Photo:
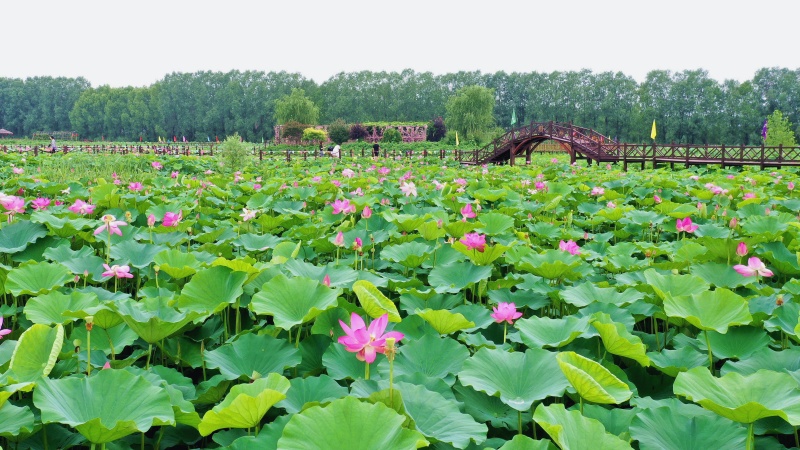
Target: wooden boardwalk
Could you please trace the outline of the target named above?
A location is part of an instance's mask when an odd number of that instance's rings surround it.
[[[625,171],[630,163],[640,164],[643,169],[648,162],[655,168],[660,164],[683,164],[687,167],[694,165],[719,165],[723,167],[749,165],[764,168],[769,167],[800,166],[800,147],[733,146],[697,144],[634,144],[617,142],[591,129],[576,126],[569,123],[547,122],[533,122],[527,125],[513,129],[483,148],[472,152],[464,152],[462,163],[475,165],[493,163],[506,163],[514,165],[518,159],[524,156],[526,161],[530,162],[531,155],[541,143],[550,140],[562,143],[572,162],[583,158],[589,163],[622,163]]]

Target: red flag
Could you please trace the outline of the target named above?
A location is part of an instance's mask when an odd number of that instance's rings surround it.
[[[218,144],[219,142],[218,136],[215,136],[215,139]]]
[[[173,141],[176,142],[177,142],[177,139],[175,135],[173,137]]]

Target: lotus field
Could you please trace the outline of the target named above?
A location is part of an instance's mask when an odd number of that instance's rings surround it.
[[[563,157],[544,156],[525,166],[464,167],[434,158],[356,159],[306,161],[264,160],[232,174],[211,158],[125,155],[126,171],[97,175],[66,154],[31,158],[1,155],[0,292],[0,446],[7,449],[105,448],[347,449],[780,449],[797,447],[800,412],[800,275],[800,200],[793,190],[798,179],[795,171],[709,168],[623,172],[616,166],[569,165]],[[44,162],[61,161],[71,180]]]

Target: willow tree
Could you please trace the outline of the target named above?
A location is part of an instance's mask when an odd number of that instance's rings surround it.
[[[283,97],[275,101],[275,114],[277,123],[284,124],[291,121],[295,121],[302,124],[313,125],[318,124],[320,110],[309,97],[306,97],[304,89],[293,88],[291,94]]]
[[[775,110],[772,114],[768,116],[767,121],[766,137],[765,146],[777,146],[782,144],[785,147],[793,147],[797,146],[796,138],[793,129],[792,125],[786,117],[785,118],[780,110]]]
[[[446,124],[448,130],[459,132],[467,139],[481,140],[482,136],[493,128],[495,123],[493,113],[495,102],[494,89],[474,85],[461,88],[453,96],[448,99],[446,106]]]

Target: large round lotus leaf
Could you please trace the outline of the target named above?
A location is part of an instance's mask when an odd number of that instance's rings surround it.
[[[285,450],[368,450],[381,449],[408,450],[426,447],[429,443],[419,431],[403,428],[402,424],[407,419],[381,403],[372,404],[362,402],[352,397],[348,397],[335,401],[324,407],[313,407],[293,416],[284,429],[283,434],[278,442],[278,448]]]
[[[708,337],[714,356],[723,359],[744,359],[759,351],[767,348],[773,340],[768,335],[764,329],[748,326],[741,326],[728,329],[727,333],[723,334],[712,331],[708,331]],[[703,351],[707,351],[705,339],[699,339],[698,348]]]
[[[559,292],[559,296],[567,303],[571,304],[580,308],[596,302],[613,304],[619,306],[623,306],[634,303],[644,298],[644,294],[634,289],[627,289],[622,292],[617,291],[617,289],[612,287],[606,288],[599,287],[592,283],[587,282],[571,287],[569,287]]]
[[[288,367],[293,367],[301,362],[300,352],[285,340],[276,338],[266,335],[257,335],[249,333],[241,336],[232,343],[224,345],[212,351],[207,351],[204,356],[209,368],[218,368],[220,372],[226,379],[233,380],[243,377],[252,378],[255,373],[263,375],[274,372],[281,373]]]
[[[457,383],[452,387],[456,397],[464,406],[464,410],[478,421],[482,423],[487,423],[496,428],[503,428],[516,431],[518,427],[519,412],[505,404],[499,397],[491,396],[459,383]]]
[[[128,299],[109,304],[121,316],[123,321],[140,337],[147,342],[152,344],[172,335],[189,323],[204,314],[195,311],[183,312],[167,305],[167,300],[159,298],[145,298],[139,301]]]
[[[653,366],[662,372],[672,377],[676,377],[679,372],[683,372],[695,367],[704,366],[708,364],[708,355],[690,346],[686,346],[674,350],[666,349],[659,352],[648,352],[647,355]]]
[[[21,335],[12,356],[9,369],[13,374],[13,378],[19,382],[31,382],[36,381],[43,377],[47,377],[53,368],[64,341],[64,327],[58,323],[54,328],[41,324],[34,324]]]
[[[719,416],[686,416],[678,414],[667,406],[653,409],[646,409],[638,413],[634,418],[630,427],[631,437],[639,442],[639,449],[644,450],[705,450],[714,448],[719,449],[744,449],[747,436],[747,428]]]
[[[558,250],[547,250],[541,254],[532,253],[525,255],[517,265],[518,268],[538,276],[551,280],[556,280],[565,278],[572,279],[579,277],[579,273],[575,271],[582,264],[582,260],[577,256]]]
[[[281,266],[284,269],[295,276],[301,276],[322,282],[326,275],[331,279],[331,287],[338,288],[351,288],[353,284],[359,277],[359,273],[350,267],[344,266],[338,266],[333,263],[323,266],[317,266],[308,262],[294,259],[287,262]]]
[[[262,289],[252,298],[249,308],[257,314],[273,316],[274,323],[277,327],[287,330],[295,326],[312,320],[325,310],[336,306],[338,296],[342,294],[342,289],[333,289],[325,286],[314,280],[304,277],[287,278],[284,274],[279,274],[263,285]]]
[[[291,386],[284,400],[280,402],[277,406],[284,408],[288,413],[296,413],[301,411],[306,404],[311,403],[320,403],[337,399],[342,398],[348,395],[348,389],[340,385],[332,378],[326,375],[321,375],[317,377],[295,378],[291,380]]]
[[[595,403],[608,404],[616,404],[621,403],[629,399],[632,393],[628,385],[614,375],[607,369],[598,363],[573,352],[562,352],[557,355],[558,364],[569,382],[584,400]]]
[[[535,440],[529,437],[522,435],[516,435],[497,450],[557,450],[557,448],[551,441],[545,440]]]
[[[474,265],[479,266],[488,266],[505,253],[510,247],[500,244],[490,245],[486,245],[483,252],[479,252],[476,250],[470,249],[458,240],[451,245],[453,249],[467,256]]]
[[[225,450],[278,450],[277,444],[286,425],[292,416],[286,415],[282,415],[262,427],[260,432],[255,436],[243,436],[238,438],[225,448]]]
[[[415,429],[421,432],[425,437],[448,443],[459,449],[467,448],[473,440],[477,445],[486,440],[487,426],[477,422],[472,416],[461,412],[457,401],[447,399],[440,394],[429,390],[422,386],[397,381],[395,389],[400,391],[405,412],[414,421]]]
[[[195,274],[202,265],[192,253],[186,253],[176,249],[166,249],[154,256],[153,262],[159,266],[160,270],[177,279],[184,278]]]
[[[28,406],[19,407],[9,403],[0,406],[0,436],[7,438],[16,437],[22,435],[29,435],[33,433],[35,424],[34,414]]]
[[[482,214],[478,217],[480,227],[476,228],[478,232],[492,236],[501,234],[512,228],[514,225],[514,219],[504,214],[489,212],[488,213]]]
[[[675,296],[667,295],[664,301],[664,311],[670,317],[681,317],[701,330],[713,330],[723,334],[727,332],[729,326],[749,324],[752,320],[748,305],[747,300],[731,291],[723,288],[719,288],[713,291],[707,291],[689,296]]]
[[[47,228],[40,224],[34,224],[26,220],[21,220],[5,226],[0,231],[0,253],[11,254],[24,250],[29,244],[34,242],[38,239],[47,235]]]
[[[585,417],[577,410],[567,411],[562,404],[554,404],[547,406],[541,404],[536,408],[532,419],[544,429],[561,450],[594,450],[598,449],[609,450],[628,450],[633,449],[627,442],[607,432],[601,422]]]
[[[676,297],[697,294],[708,291],[710,286],[700,277],[693,275],[681,275],[669,274],[663,275],[659,273],[654,269],[649,269],[644,272],[647,287],[651,287],[662,300],[665,300],[667,296]]]
[[[751,423],[761,418],[779,416],[794,426],[800,425],[800,389],[792,376],[786,373],[761,370],[746,376],[736,373],[729,373],[719,378],[713,377],[706,368],[698,367],[685,372],[678,374],[673,386],[674,394],[684,397],[722,416],[741,423]]]
[[[746,359],[739,361],[727,361],[720,370],[721,375],[725,375],[729,372],[733,372],[745,375],[749,375],[763,369],[779,372],[785,371],[792,372],[800,371],[800,348],[794,347],[781,350],[774,350],[766,348],[756,352]]]
[[[378,289],[375,285],[368,281],[364,280],[359,280],[352,285],[352,289],[358,298],[360,304],[367,314],[374,319],[375,319],[387,313],[390,322],[400,322],[400,316],[395,304],[382,293]]]
[[[415,314],[422,318],[435,330],[440,334],[445,335],[466,329],[475,327],[475,323],[470,321],[461,314],[452,312],[445,310],[433,310],[427,309],[423,311],[417,311]]]
[[[200,418],[196,411],[194,406],[189,400],[194,399],[195,395],[195,389],[193,385],[185,386],[180,386],[172,383],[180,383],[185,380],[191,383],[190,379],[182,377],[177,371],[161,366],[152,366],[148,371],[135,366],[130,366],[123,369],[129,372],[142,377],[154,386],[165,390],[169,396],[175,418],[176,423],[190,426],[196,429],[200,422]]]
[[[501,400],[506,404],[519,411],[528,411],[534,401],[542,400],[549,396],[560,397],[569,385],[558,366],[555,353],[540,349],[529,349],[524,353],[517,352],[511,353],[497,349],[482,348],[464,363],[462,371],[458,375],[460,383],[491,395],[499,395]]]
[[[446,265],[440,265],[437,263],[436,267],[432,269],[428,277],[428,284],[433,287],[437,293],[459,293],[468,286],[489,278],[492,272],[492,266],[479,266],[475,265],[470,262],[456,262]]]
[[[73,280],[73,275],[69,269],[61,264],[56,264],[45,262],[36,262],[26,264],[13,268],[7,275],[5,283],[5,291],[17,296],[25,294],[35,296],[63,286],[68,282]]]
[[[67,310],[62,313],[65,317],[74,318],[85,320],[88,315],[94,317],[94,326],[105,329],[109,329],[123,323],[122,317],[115,311],[105,304],[98,304],[100,305],[86,307],[75,310]],[[128,296],[121,296],[117,301],[123,301],[130,300]],[[90,291],[85,293],[96,295],[96,293]],[[114,303],[111,300],[108,304]]]
[[[226,428],[251,428],[257,426],[268,410],[274,405],[285,398],[285,393],[291,387],[288,379],[276,373],[271,373],[265,378],[258,379],[250,383],[235,385],[222,402],[205,413],[198,427],[201,436],[207,436],[219,429]]]
[[[750,283],[752,279],[743,276],[734,270],[731,265],[712,262],[702,264],[693,264],[690,269],[691,274],[698,276],[710,284],[716,287],[729,288],[733,289]]]
[[[64,316],[65,313],[78,311],[87,308],[98,306],[99,302],[97,296],[91,293],[83,293],[76,291],[66,294],[56,291],[29,299],[24,309],[25,316],[32,322],[48,325],[57,323],[66,324],[75,321],[78,317]]]
[[[225,267],[217,266],[199,272],[183,287],[180,297],[175,301],[173,306],[185,310],[201,312],[207,314],[214,314],[219,312],[229,305],[234,303],[243,293],[243,285],[248,274],[240,272],[235,272]]]
[[[336,380],[341,380],[349,378],[355,380],[366,377],[366,362],[357,360],[355,353],[348,352],[342,344],[334,343],[329,346],[325,351],[322,358],[322,362],[327,372],[327,374]],[[370,372],[370,380],[381,379],[380,372],[372,368]],[[385,357],[381,355],[377,355],[376,362]],[[376,365],[373,362],[372,366]]]
[[[394,377],[405,375],[422,374],[426,376],[443,380],[451,385],[455,382],[455,375],[461,370],[464,363],[468,358],[470,354],[467,347],[448,337],[440,337],[433,334],[426,334],[422,338],[413,340],[405,344],[405,339],[400,346],[394,362]]]
[[[415,241],[401,244],[385,246],[380,253],[381,259],[396,262],[407,268],[414,268],[418,267],[432,255],[433,249],[430,245],[420,242]]]
[[[281,242],[281,238],[270,234],[258,235],[248,233],[240,235],[240,236],[231,242],[235,245],[241,246],[249,252],[261,251],[265,251],[276,246]]]
[[[143,378],[122,370],[99,370],[95,375],[85,378],[67,378],[56,380],[43,379],[34,391],[33,398],[34,405],[41,410],[42,423],[60,423],[68,425],[76,429],[91,442],[97,444],[114,441],[135,432],[145,432],[154,426],[175,424],[173,411],[167,393],[162,389],[153,386]]]
[[[632,359],[645,367],[650,366],[650,360],[646,354],[647,348],[642,342],[640,338],[630,333],[623,324],[613,321],[609,315],[601,312],[593,314],[591,324],[598,332],[607,351],[612,354]]]
[[[579,318],[575,316],[568,316],[564,318],[552,319],[554,318],[531,316],[533,317],[521,319],[514,323],[519,332],[523,343],[530,347],[561,347],[568,344],[588,330],[589,324],[589,317]]]
[[[124,264],[141,269],[149,266],[155,261],[155,256],[169,250],[165,246],[146,243],[139,243],[133,240],[127,240],[113,245],[111,249],[111,257],[119,264]],[[166,269],[165,273],[170,273]],[[168,270],[172,271],[171,266]]]

